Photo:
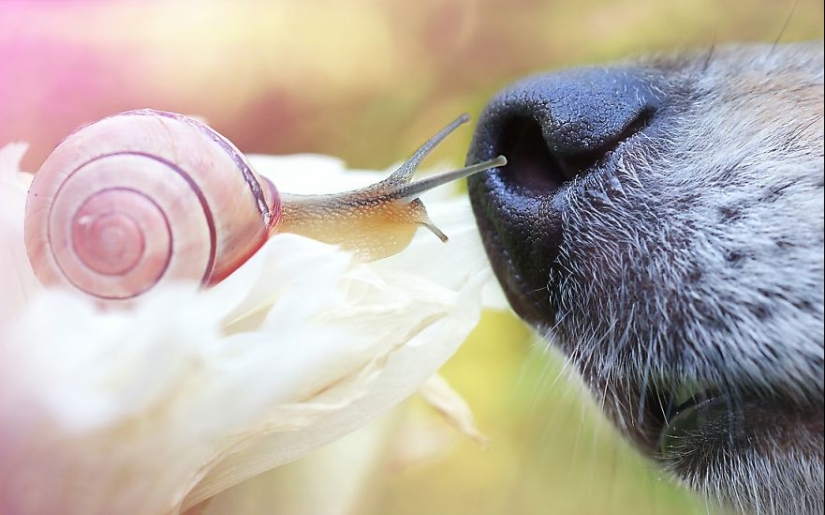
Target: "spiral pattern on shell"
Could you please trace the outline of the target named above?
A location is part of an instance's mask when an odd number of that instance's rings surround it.
[[[36,274],[44,284],[66,284],[103,300],[133,298],[163,281],[194,281],[203,285],[215,283],[230,274],[262,245],[280,216],[280,196],[272,183],[254,173],[243,155],[225,138],[202,123],[177,114],[142,109],[120,114],[80,128],[60,143],[35,176],[26,205],[25,232],[27,250]]]

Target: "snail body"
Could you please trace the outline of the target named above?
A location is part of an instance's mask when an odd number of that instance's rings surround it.
[[[147,109],[118,114],[76,130],[59,144],[35,175],[25,207],[25,243],[34,272],[45,285],[64,285],[103,300],[129,300],[167,281],[191,281],[207,286],[224,279],[256,252],[274,232],[294,232],[351,249],[363,259],[377,259],[398,252],[408,244],[418,226],[427,226],[443,239],[447,239],[430,221],[418,196],[423,190],[504,163],[504,158],[411,183],[412,174],[428,152],[467,118],[459,118],[423,146],[414,156],[386,180],[360,190],[333,195],[292,195],[279,192],[272,182],[254,172],[246,158],[231,142],[204,124],[181,115]]]

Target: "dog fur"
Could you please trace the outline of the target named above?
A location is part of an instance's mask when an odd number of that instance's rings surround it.
[[[823,200],[825,181],[823,158],[823,42],[800,44],[733,46],[692,54],[650,58],[617,65],[607,73],[633,73],[650,82],[661,103],[647,119],[595,162],[558,187],[532,190],[528,180],[513,195],[507,174],[519,172],[506,167],[470,181],[470,194],[488,254],[514,309],[569,357],[620,430],[648,454],[705,495],[746,513],[821,513],[823,505],[823,304]],[[496,139],[500,137],[504,92],[482,114],[468,162],[507,152]],[[515,246],[508,243],[509,231],[519,231],[531,244]],[[548,242],[548,209],[559,227],[555,242]],[[674,405],[688,398],[691,415],[680,416]],[[548,244],[554,251],[543,259]]]

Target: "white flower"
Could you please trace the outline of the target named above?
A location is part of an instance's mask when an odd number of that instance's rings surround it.
[[[446,245],[424,230],[402,254],[371,264],[359,264],[343,251],[296,235],[277,235],[229,278],[207,291],[167,288],[145,295],[128,311],[102,311],[88,300],[67,292],[40,288],[27,262],[22,236],[23,210],[28,178],[17,170],[25,145],[10,145],[0,149],[0,418],[0,513],[127,514],[179,513],[250,477],[293,460],[350,432],[411,395],[454,353],[481,316],[482,292],[491,278],[466,199],[457,196],[423,197],[433,220],[452,238]],[[341,161],[320,156],[260,157],[251,159],[257,170],[287,192],[318,192],[322,184],[340,190],[377,180],[374,173],[345,171]]]

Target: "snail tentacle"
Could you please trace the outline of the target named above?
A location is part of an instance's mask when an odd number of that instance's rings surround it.
[[[396,182],[409,181],[422,162],[442,141],[459,127],[470,121],[470,116],[464,113],[441,130],[426,142],[407,160],[386,180]]]

